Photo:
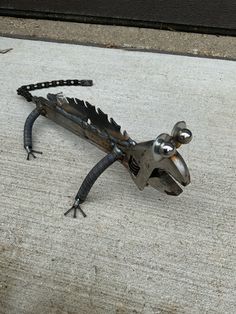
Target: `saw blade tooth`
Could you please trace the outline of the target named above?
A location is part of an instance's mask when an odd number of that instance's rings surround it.
[[[85,107],[84,105],[84,101],[77,98],[74,98],[76,103],[77,104],[82,106]]]
[[[100,108],[96,107],[95,108],[97,117],[98,115],[99,117],[99,119],[102,114]]]
[[[101,118],[107,122],[108,122],[108,115],[103,112],[100,108],[97,108],[97,111]]]
[[[115,126],[117,126],[117,124],[112,117],[110,119],[110,123]]]
[[[116,123],[113,118],[110,118],[110,122],[117,130],[118,131],[120,132],[121,126]]]
[[[85,103],[88,109],[94,111],[92,112],[96,112],[95,106],[91,105],[90,103],[86,101]]]
[[[86,110],[87,108],[84,101],[76,98],[76,103],[78,106],[80,111],[84,113],[85,114],[86,114]]]
[[[67,97],[66,96],[66,101],[67,99],[68,103],[72,104],[70,103],[74,103],[74,102],[73,98]]]
[[[70,104],[74,107],[78,108],[79,109],[83,108],[82,109],[84,108],[82,106],[81,108],[81,103],[82,103],[79,99],[73,98],[71,98],[67,97],[67,99],[69,103]]]
[[[97,108],[97,110],[98,114],[103,115],[107,115],[99,108]]]

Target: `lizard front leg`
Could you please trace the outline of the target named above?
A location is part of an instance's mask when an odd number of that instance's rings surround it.
[[[42,154],[42,152],[36,151],[32,149],[33,145],[32,144],[32,131],[33,125],[35,121],[40,115],[41,113],[39,109],[37,108],[35,108],[29,115],[26,120],[25,122],[24,129],[24,147],[27,153],[27,160],[29,160],[30,155],[35,158],[37,157],[33,154],[35,153]]]
[[[76,218],[77,210],[81,212],[84,217],[86,217],[86,215],[80,206],[86,199],[88,194],[92,187],[95,182],[102,173],[111,165],[123,155],[122,151],[115,147],[112,152],[108,154],[95,165],[88,174],[84,180],[75,198],[75,200],[73,206],[63,215],[67,215],[70,211],[73,211],[73,217]]]

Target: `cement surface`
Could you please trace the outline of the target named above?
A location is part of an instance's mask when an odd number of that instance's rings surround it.
[[[198,34],[179,32],[133,27],[128,27],[77,23],[57,21],[16,18],[10,17],[0,17],[0,35],[5,36],[22,37],[34,39],[42,39],[52,41],[60,41],[70,43],[74,43],[103,46],[111,48],[117,48],[147,50],[187,55],[194,55],[208,57],[236,59],[236,38],[228,36],[221,36]]]
[[[0,181],[0,313],[8,314],[75,313],[146,313],[150,314],[165,313],[236,313],[236,221],[235,168],[236,146],[235,108],[236,94],[235,86],[236,62],[228,61],[109,49],[53,43],[0,38],[0,49],[13,48],[9,53],[0,54]],[[140,193],[121,164],[115,164],[102,175],[94,186],[83,208],[89,217],[75,219],[62,215],[73,203],[74,197],[83,179],[91,168],[104,154],[95,147],[41,116],[36,123],[33,132],[35,149],[44,151],[36,160],[27,161],[22,142],[24,121],[35,106],[16,95],[16,89],[23,84],[67,78],[94,79],[94,87],[72,87],[51,89],[50,93],[63,91],[69,96],[84,99],[101,108],[125,128],[136,141],[153,139],[162,132],[170,132],[174,123],[180,120],[186,120],[194,135],[193,142],[180,150],[190,169],[192,182],[178,198],[160,194],[150,187]],[[47,91],[43,90],[33,94],[46,95]]]

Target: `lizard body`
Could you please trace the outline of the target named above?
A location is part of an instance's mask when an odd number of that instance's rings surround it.
[[[24,147],[27,152],[27,160],[31,155],[35,158],[34,154],[39,152],[33,150],[32,137],[32,128],[36,119],[41,115],[46,117],[95,145],[107,154],[97,165],[93,167],[83,182],[75,198],[74,205],[64,214],[66,215],[73,210],[76,218],[76,211],[80,210],[84,217],[86,215],[81,208],[80,204],[84,202],[92,186],[100,175],[112,164],[118,160],[126,167],[134,181],[140,190],[149,185],[160,191],[170,195],[179,195],[182,191],[177,182],[184,186],[190,183],[190,177],[188,169],[183,159],[176,149],[181,145],[189,143],[192,137],[191,132],[187,129],[184,121],[178,122],[173,129],[171,135],[164,133],[159,135],[156,139],[141,143],[137,143],[131,139],[126,131],[121,132],[121,128],[112,118],[108,118],[107,114],[96,108],[88,102],[73,98],[66,97],[61,94],[48,94],[47,98],[32,96],[30,91],[47,87],[67,86],[69,85],[92,86],[92,81],[88,80],[61,80],[56,81],[40,83],[22,86],[17,90],[18,94],[35,103],[36,107],[27,118],[24,129]]]

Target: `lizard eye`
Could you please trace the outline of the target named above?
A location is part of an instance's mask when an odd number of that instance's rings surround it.
[[[192,139],[192,134],[190,130],[185,128],[183,129],[181,129],[178,134],[177,137],[177,141],[182,144],[186,144],[190,142]]]
[[[154,147],[154,152],[164,157],[169,157],[173,156],[176,152],[176,148],[172,143],[158,140],[155,146]]]
[[[167,142],[167,143],[165,142],[161,144],[160,147],[160,154],[164,156],[165,157],[170,157],[175,154],[176,149],[175,149],[174,145],[171,145],[173,144]]]

